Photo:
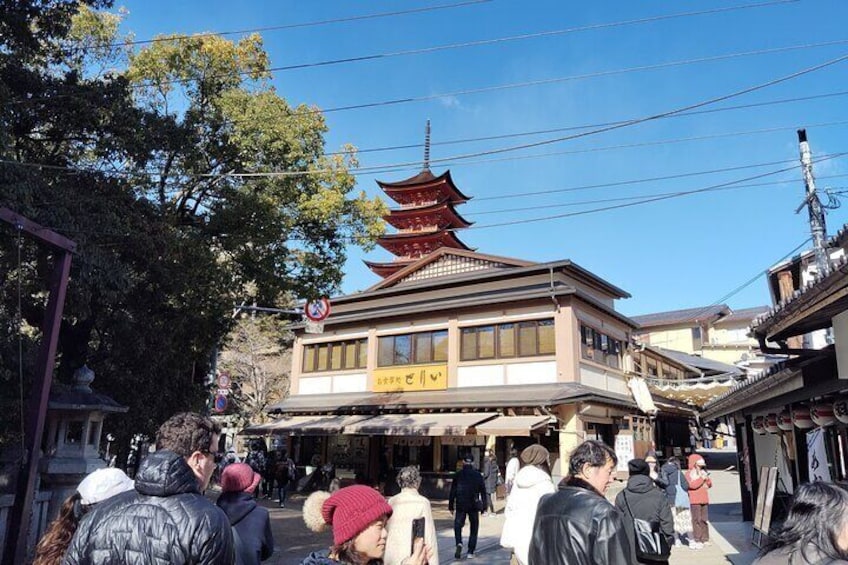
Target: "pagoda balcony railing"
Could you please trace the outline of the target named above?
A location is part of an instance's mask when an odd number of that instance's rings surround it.
[[[400,208],[405,210],[407,209],[411,209],[428,206],[432,205],[437,203],[438,201],[434,199],[434,200],[421,201],[417,201],[405,203],[401,203]]]

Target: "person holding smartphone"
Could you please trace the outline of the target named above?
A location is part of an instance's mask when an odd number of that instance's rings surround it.
[[[690,549],[698,550],[709,544],[708,510],[709,500],[708,489],[712,487],[712,482],[706,469],[706,462],[700,454],[691,454],[688,459],[689,468],[686,474],[686,478],[689,486],[688,495],[689,495],[693,532],[693,540],[689,545]]]
[[[408,466],[401,469],[395,478],[402,491],[389,499],[388,504],[393,508],[393,513],[387,524],[388,534],[385,554],[383,559],[384,565],[398,565],[410,555],[416,539],[423,538],[425,546],[432,548],[432,556],[428,561],[428,565],[439,565],[437,539],[430,501],[418,493],[421,481],[420,473],[416,466]]]

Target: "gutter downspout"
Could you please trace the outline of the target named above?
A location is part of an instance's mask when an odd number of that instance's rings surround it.
[[[553,267],[549,267],[550,283],[550,296],[553,303],[555,307],[555,310],[558,314],[560,311],[560,305],[555,294],[554,288]]]
[[[791,355],[808,356],[820,354],[821,350],[802,348],[795,348],[781,347],[775,348],[767,345],[765,335],[755,334],[759,344],[759,348],[762,353],[786,355]]]

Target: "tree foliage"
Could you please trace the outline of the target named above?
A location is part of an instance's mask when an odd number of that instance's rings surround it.
[[[131,408],[126,416],[113,416],[106,424],[121,441],[131,433],[149,433],[172,412],[200,407],[209,392],[203,384],[210,367],[210,354],[230,330],[232,306],[247,299],[269,305],[291,296],[314,297],[335,292],[341,280],[346,247],[351,240],[368,247],[382,231],[383,203],[354,191],[355,152],[327,156],[324,145],[325,120],[316,107],[292,106],[268,84],[268,59],[258,35],[233,42],[217,36],[164,37],[135,51],[123,47],[117,34],[121,15],[103,12],[110,1],[15,0],[0,5],[0,203],[78,242],[57,353],[59,380],[67,380],[75,369],[86,363],[96,372],[95,386]],[[21,282],[22,315],[29,331],[23,349],[29,368],[43,315],[49,253],[27,242],[19,266],[15,233],[0,226],[0,387],[17,391],[17,280]],[[3,396],[8,408],[1,417],[14,420],[19,403]],[[9,440],[14,434],[6,431],[0,441]]]

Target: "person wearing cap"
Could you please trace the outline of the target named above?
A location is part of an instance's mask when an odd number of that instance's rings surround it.
[[[641,519],[650,522],[658,522],[660,526],[660,532],[666,539],[670,548],[674,543],[674,521],[664,492],[657,487],[650,476],[650,467],[646,460],[640,459],[634,459],[628,462],[629,477],[626,487],[616,496],[615,505],[624,515],[633,519]],[[647,559],[635,554],[634,559],[639,563],[648,563],[667,564],[668,560]],[[627,521],[626,525],[631,526],[633,521]],[[629,526],[627,532],[632,532]]]
[[[587,565],[604,564],[627,565],[633,562],[632,541],[626,530],[625,517],[604,497],[609,486],[614,481],[617,458],[614,450],[601,441],[587,440],[578,446],[571,454],[568,462],[570,474],[560,483],[557,492],[541,498],[537,509],[528,555],[529,565]]]
[[[691,454],[688,459],[688,470],[685,475],[689,486],[688,496],[689,495],[693,534],[693,540],[689,545],[690,549],[698,550],[709,544],[708,510],[709,500],[708,489],[712,487],[712,482],[706,469],[706,462],[700,454]]]
[[[463,548],[462,530],[467,518],[470,523],[470,531],[467,558],[474,559],[479,529],[479,515],[486,507],[486,489],[483,477],[473,466],[474,460],[471,455],[466,455],[463,461],[463,468],[454,475],[451,486],[449,497],[449,511],[454,517],[455,551],[455,558],[460,559]]]
[[[515,560],[521,565],[527,565],[529,548],[538,502],[543,496],[553,493],[556,489],[550,474],[548,450],[539,444],[526,447],[521,453],[522,466],[515,476],[512,489],[505,508],[505,519],[500,542],[503,547],[512,548]]]
[[[232,530],[226,514],[203,495],[217,466],[219,426],[207,416],[185,411],[173,416],[160,426],[156,436],[156,451],[149,454],[140,464],[135,479],[135,489],[100,504],[82,519],[62,564],[81,565],[112,563],[191,563],[195,565],[232,564],[235,559]]]
[[[333,544],[328,552],[312,552],[302,561],[300,565],[358,565],[368,563],[383,564],[388,532],[386,525],[394,510],[376,489],[362,485],[354,485],[337,490],[332,494],[325,491],[316,491],[309,496],[303,505],[303,518],[308,528],[315,532],[322,532],[328,527],[332,528]],[[420,539],[411,550],[411,555],[402,560],[400,565],[425,565],[433,556],[432,550]]]
[[[421,482],[420,472],[417,466],[412,465],[402,468],[398,473],[396,479],[401,492],[391,497],[388,502],[393,509],[393,513],[387,524],[388,534],[386,545],[386,552],[383,561],[385,565],[398,565],[409,555],[412,544],[412,522],[416,519],[424,518],[424,536],[425,544],[433,550],[433,556],[429,561],[428,565],[439,565],[437,536],[430,501],[418,492]]]
[[[133,482],[122,470],[115,468],[103,468],[95,471],[86,476],[73,494],[65,500],[56,519],[50,524],[37,545],[33,565],[58,565],[63,558],[81,518],[96,505],[110,499],[115,496],[133,489]]]
[[[262,478],[259,474],[254,472],[250,466],[244,463],[231,463],[225,468],[221,478],[221,494],[216,503],[226,514],[235,533],[236,552],[240,565],[257,565],[271,556],[274,549],[274,542],[268,510],[256,503],[253,494]]]

